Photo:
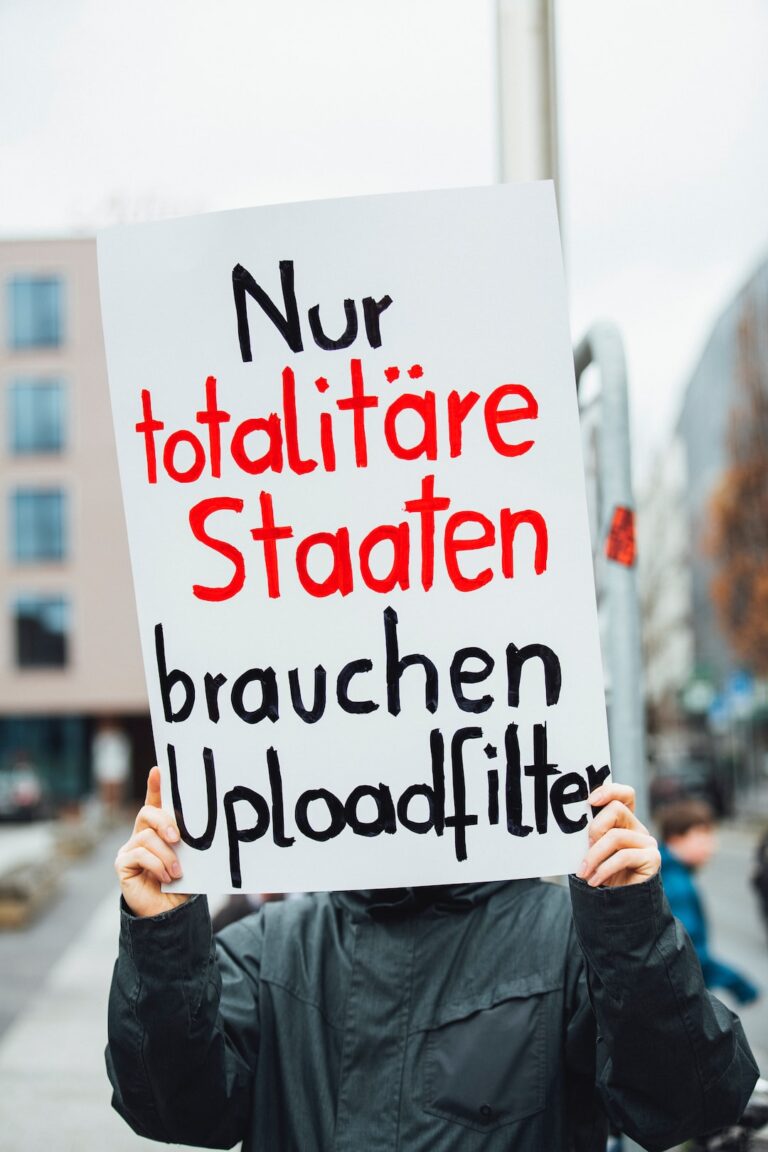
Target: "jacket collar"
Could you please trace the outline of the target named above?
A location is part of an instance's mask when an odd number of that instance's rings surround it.
[[[366,916],[376,919],[397,919],[406,918],[428,910],[443,913],[466,911],[474,906],[486,903],[496,892],[514,885],[527,887],[538,882],[533,880],[493,882],[457,885],[437,885],[399,888],[341,891],[332,893],[332,900],[357,917]]]

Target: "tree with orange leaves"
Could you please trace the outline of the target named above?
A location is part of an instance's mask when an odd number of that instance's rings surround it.
[[[739,398],[731,413],[728,443],[729,463],[711,499],[710,549],[716,565],[711,591],[721,625],[733,650],[747,668],[759,676],[768,676],[768,339],[758,322],[753,305],[745,314],[740,324],[738,338],[737,379]]]

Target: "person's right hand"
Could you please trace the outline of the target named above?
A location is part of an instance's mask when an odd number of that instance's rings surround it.
[[[161,807],[160,770],[154,766],[149,772],[145,803],[137,815],[132,836],[119,850],[115,860],[115,867],[126,904],[136,916],[143,917],[156,915],[177,907],[189,898],[186,894],[161,891],[161,884],[180,878],[182,873],[173,845],[179,842],[179,832],[174,819]]]

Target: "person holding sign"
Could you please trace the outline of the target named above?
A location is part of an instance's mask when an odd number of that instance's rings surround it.
[[[99,237],[100,287],[114,419],[155,744],[160,758],[132,836],[116,858],[123,896],[120,951],[111,994],[108,1064],[117,1109],[139,1133],[160,1140],[268,1152],[465,1152],[603,1152],[608,1118],[647,1147],[659,1149],[738,1118],[757,1073],[738,1019],[706,992],[692,945],[673,920],[661,889],[657,845],[635,814],[632,789],[610,782],[610,754],[573,360],[553,186],[534,184],[273,206],[113,230]],[[204,893],[307,890],[316,894],[271,905],[213,935]],[[530,877],[571,873],[570,892]]]
[[[123,896],[120,952],[111,989],[107,1066],[114,1089],[113,1105],[137,1133],[160,1141],[288,1152],[406,1148],[411,1152],[474,1148],[556,1152],[604,1150],[608,1118],[648,1149],[660,1149],[738,1120],[758,1073],[738,1019],[706,990],[691,942],[671,915],[661,887],[657,844],[635,815],[633,789],[608,782],[593,792],[588,852],[569,889],[528,879],[497,883],[323,893],[265,907],[212,937],[206,898],[162,891],[162,885],[179,876],[177,825],[160,804],[160,772],[154,768],[134,832],[115,860]]]

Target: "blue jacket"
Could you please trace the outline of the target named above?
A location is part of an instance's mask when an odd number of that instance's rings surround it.
[[[673,915],[680,921],[690,937],[700,961],[706,986],[710,988],[719,988],[729,992],[741,1003],[747,1003],[757,998],[759,991],[752,983],[731,967],[715,959],[709,951],[707,922],[702,902],[695,884],[692,870],[670,851],[666,845],[660,844],[662,863],[662,882]]]

